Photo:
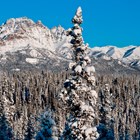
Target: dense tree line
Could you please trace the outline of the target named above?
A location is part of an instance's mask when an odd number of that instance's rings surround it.
[[[66,118],[69,111],[62,108],[61,102],[57,100],[58,93],[59,93],[63,85],[63,83],[67,78],[69,74],[64,72],[60,73],[42,72],[18,72],[20,73],[6,74],[1,75],[0,84],[0,108],[1,112],[0,119],[0,127],[1,129],[0,136],[3,140],[6,133],[8,137],[9,135],[9,139],[33,139],[36,135],[39,130],[39,122],[38,120],[43,112],[46,111],[46,108],[50,109],[54,112],[53,116],[59,129],[58,131],[60,135],[60,133],[64,128]],[[117,139],[140,139],[140,76],[136,75],[129,76],[97,76],[96,85],[96,91],[98,92],[99,120],[98,125],[104,121],[102,116],[103,112],[101,109],[104,103],[105,84],[108,84],[108,93],[110,97],[109,102],[110,100],[110,110],[109,114],[112,116],[114,136]]]
[[[58,107],[56,99],[57,94],[59,91],[60,87],[67,76],[68,75],[64,72],[60,74],[55,74],[47,72],[45,73],[38,73],[24,72],[26,73],[10,74],[12,75],[7,74],[1,75],[0,92],[1,102],[3,111],[3,116],[5,116],[7,120],[14,132],[16,138],[20,139],[24,139],[26,137],[23,135],[28,135],[27,129],[31,129],[27,127],[32,124],[33,125],[32,127],[37,129],[33,131],[37,131],[38,122],[37,120],[39,116],[46,107],[52,109],[50,110],[54,110]],[[58,109],[56,112],[59,111]]]
[[[103,86],[107,83],[110,85],[109,90],[111,105],[110,104],[111,110],[111,114],[110,114],[113,118],[113,122],[114,128],[113,126],[115,140],[116,139],[128,139],[126,140],[136,139],[136,140],[140,139],[140,115],[139,111],[140,103],[140,76],[136,75],[133,75],[129,76],[119,76],[115,78],[116,77],[108,76],[102,76],[98,78],[98,87],[100,87],[99,92],[99,104],[102,104],[103,100],[104,90]],[[102,114],[102,112],[99,112],[99,114]]]

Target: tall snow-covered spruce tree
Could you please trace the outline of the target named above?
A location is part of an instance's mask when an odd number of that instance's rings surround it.
[[[74,61],[69,64],[69,68],[71,69],[71,74],[69,78],[64,82],[64,87],[61,93],[60,94],[60,98],[67,107],[67,108],[69,112],[69,116],[66,122],[65,129],[62,135],[62,139],[65,140],[94,140],[98,138],[99,136],[96,126],[97,120],[96,101],[97,103],[97,94],[95,90],[95,69],[91,64],[91,60],[87,54],[87,52],[88,44],[84,44],[83,38],[82,35],[82,28],[79,26],[81,25],[83,21],[82,16],[82,10],[80,6],[77,10],[75,15],[72,20],[74,27],[73,27],[67,31],[67,35],[69,35],[72,37],[71,41],[73,52],[73,60]]]

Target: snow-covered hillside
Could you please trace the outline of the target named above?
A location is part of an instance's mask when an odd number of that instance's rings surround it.
[[[71,50],[70,47],[71,47],[70,42],[70,37],[66,35],[66,30],[62,27],[60,26],[50,29],[45,26],[39,21],[35,22],[25,17],[21,17],[23,18],[15,18],[17,19],[12,18],[8,20],[3,24],[0,27],[0,69],[10,69],[8,70],[18,69],[22,67],[27,68],[34,67],[38,68],[47,66],[48,68],[53,67],[61,68],[61,70],[64,65],[65,67],[65,62],[71,60],[73,55]],[[97,65],[101,65],[99,64],[97,60],[102,61],[102,64],[105,64],[103,67],[99,66],[100,68],[98,69],[104,69],[104,68],[106,64],[107,63],[109,63],[110,67],[115,67],[114,60],[116,64],[116,62],[123,67],[131,67],[135,68],[140,69],[140,46],[130,46],[122,48],[120,48],[113,46],[107,46],[103,47],[97,47],[91,48],[88,50],[88,54],[94,59],[96,59]]]
[[[134,46],[130,45],[132,46],[122,47],[124,48],[119,48],[115,46],[111,46],[97,47],[92,48],[91,51],[93,53],[89,53],[92,55],[97,58],[101,58],[107,60],[114,59],[119,61],[123,63],[124,64],[131,66],[140,66],[140,46]]]
[[[6,21],[6,23],[1,26],[0,27],[0,60],[2,67],[7,63],[11,62],[16,62],[21,64],[24,60],[26,64],[31,64],[35,65],[41,63],[47,59],[48,61],[52,60],[56,61],[56,65],[60,63],[59,62],[62,58],[64,61],[63,57],[59,56],[58,53],[58,49],[61,45],[63,47],[67,46],[68,39],[69,39],[65,34],[65,29],[60,26],[49,29],[42,24],[41,21],[36,22],[36,23],[32,21],[32,20],[25,17],[21,18],[15,18],[17,19],[12,18]],[[18,58],[16,57],[18,54]]]
[[[66,39],[65,36],[65,31],[61,26],[52,28],[53,29],[49,29],[42,24],[40,20],[36,23],[35,24],[32,20],[25,17],[26,18],[19,18],[13,19],[13,18],[8,20],[5,24],[0,27],[0,42],[1,48],[0,52],[13,51],[24,48],[26,46],[30,46],[33,48],[43,48],[53,51],[56,49],[56,45],[57,46],[59,41],[63,41]],[[4,48],[3,50],[3,46],[5,46]]]
[[[130,61],[134,59],[140,59],[140,46],[129,46],[121,48],[119,48],[115,46],[106,46],[104,47],[96,47],[92,48],[93,54],[93,55],[98,57],[99,55],[99,57],[105,55],[114,59],[122,60],[126,61],[130,60]]]

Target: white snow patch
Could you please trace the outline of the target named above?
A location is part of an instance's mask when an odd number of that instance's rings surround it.
[[[30,51],[31,58],[32,57],[38,57],[43,56],[36,50],[34,49]]]
[[[26,62],[27,62],[31,64],[38,64],[39,63],[39,59],[33,58],[26,58]]]
[[[95,90],[91,90],[90,92],[92,97],[93,97],[97,98],[98,96],[96,91]]]
[[[77,73],[81,73],[82,71],[82,67],[79,65],[77,65],[75,69],[76,74]]]
[[[17,72],[21,70],[18,68],[14,69],[11,70],[13,71],[17,71]]]
[[[95,73],[95,69],[94,66],[86,66],[85,69],[85,71],[89,76]]]
[[[104,60],[111,60],[111,57],[109,57],[105,55],[103,57]]]

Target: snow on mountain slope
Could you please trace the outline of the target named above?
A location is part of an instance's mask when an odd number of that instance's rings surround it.
[[[123,48],[119,48],[115,46],[106,46],[102,47],[96,47],[92,48],[92,55],[96,57],[101,57],[105,55],[114,59],[118,59],[119,60],[128,62],[136,59],[140,59],[140,46],[128,46]]]
[[[30,68],[37,69],[45,68],[50,69],[56,69],[55,71],[60,68],[62,64],[61,63],[65,64],[66,60],[67,62],[68,60],[60,55],[58,51],[59,47],[64,47],[67,45],[68,41],[69,38],[65,35],[65,29],[60,26],[50,29],[46,27],[39,21],[35,23],[34,21],[25,17],[21,17],[23,18],[15,18],[17,19],[12,18],[8,20],[1,26],[0,27],[0,70],[5,69],[11,70],[20,69],[32,69]]]
[[[0,27],[0,52],[1,54],[6,52],[9,51],[11,52],[14,51],[20,50],[26,47],[27,46],[29,46],[33,48],[43,48],[47,49],[51,51],[55,51],[56,47],[58,42],[63,40],[65,37],[65,31],[61,26],[57,27],[56,27],[51,30],[46,27],[39,21],[36,23],[35,23],[31,20],[27,18],[19,18],[13,19],[9,19],[5,24]]]
[[[23,18],[12,18],[8,20],[2,25],[0,27],[0,69],[4,67],[5,68],[6,67],[12,69],[17,69],[22,66],[27,67],[29,64],[29,67],[34,65],[38,68],[47,66],[48,68],[51,67],[57,66],[57,68],[61,68],[60,67],[63,63],[63,62],[67,63],[67,61],[71,60],[73,55],[70,42],[71,38],[70,36],[66,36],[66,32],[64,28],[60,26],[50,29],[45,26],[39,21],[35,23],[34,21],[25,17],[21,17]],[[124,66],[126,64],[127,66],[140,68],[140,46],[130,46],[122,48],[119,48],[115,46],[106,46],[102,47],[96,47],[88,49],[88,53],[94,60],[95,58],[98,64],[97,67],[99,66],[99,69],[105,69],[98,63],[106,64],[108,62],[109,67],[113,67],[117,64]],[[99,63],[98,62],[97,60],[99,60]],[[116,61],[111,61],[114,60]]]
[[[131,48],[128,47],[128,48],[123,57],[122,61],[126,62],[127,63],[131,62],[135,60],[140,60],[140,46],[138,47],[134,46]]]
[[[110,59],[118,60],[119,63],[125,66],[125,65],[136,68],[140,70],[140,46],[134,46],[130,45],[132,46],[122,47],[124,48],[119,48],[115,46],[109,46],[99,47],[95,47],[91,49],[92,51],[93,52],[89,54],[93,54],[91,55],[96,58],[100,58],[106,60],[112,60]]]
[[[96,47],[92,48],[92,50],[93,52],[98,51],[100,51],[100,53],[98,53],[98,56],[100,56],[100,54],[105,55],[109,57],[112,57],[114,59],[118,59],[122,58],[123,54],[125,53],[125,49],[119,48],[118,48],[115,46],[106,46],[102,47]]]

